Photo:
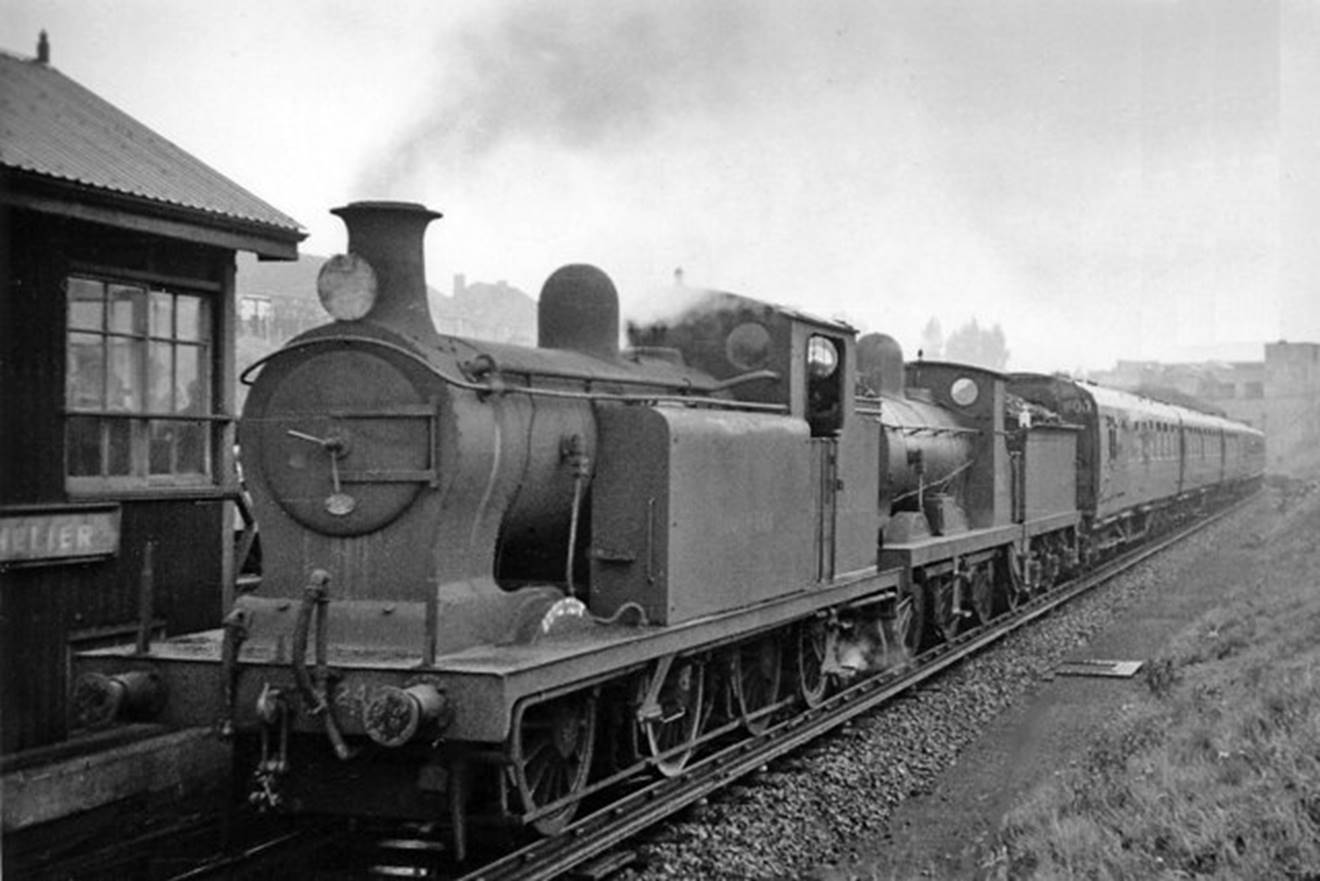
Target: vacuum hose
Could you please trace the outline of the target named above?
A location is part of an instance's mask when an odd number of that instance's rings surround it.
[[[332,709],[326,698],[330,673],[327,662],[327,609],[329,602],[328,590],[329,576],[324,570],[318,569],[311,572],[296,619],[292,650],[292,661],[294,677],[299,693],[312,716],[322,716],[328,737],[338,758],[346,760],[353,756],[339,729]],[[316,682],[307,668],[306,653],[313,615],[316,620]]]

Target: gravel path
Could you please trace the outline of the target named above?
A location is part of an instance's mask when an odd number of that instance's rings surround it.
[[[683,878],[734,879],[900,877],[905,875],[858,873],[833,866],[857,866],[865,861],[865,842],[881,841],[896,810],[908,800],[932,791],[941,775],[1000,715],[1053,678],[1052,670],[1137,604],[1154,585],[1175,583],[1194,562],[1211,556],[1225,542],[1247,536],[1267,506],[1262,498],[1176,547],[1006,639],[996,647],[891,704],[855,720],[836,733],[772,765],[766,772],[745,779],[634,844],[642,859],[618,877],[642,881]]]

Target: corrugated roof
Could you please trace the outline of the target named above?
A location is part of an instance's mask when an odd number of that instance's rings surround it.
[[[303,237],[300,224],[171,142],[47,64],[0,52],[0,166],[216,215],[216,221],[222,224],[224,218],[271,227]]]

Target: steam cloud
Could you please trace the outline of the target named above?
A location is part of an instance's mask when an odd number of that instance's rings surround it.
[[[433,94],[439,96],[437,106],[401,133],[386,153],[390,159],[365,169],[360,190],[372,192],[406,191],[429,166],[478,161],[509,140],[525,139],[583,151],[625,147],[652,131],[660,115],[713,112],[746,99],[745,79],[751,34],[761,29],[760,3],[681,1],[650,6],[626,4],[530,3],[504,12],[503,18],[466,29],[459,58],[443,58],[434,73]]]
[[[915,352],[921,327],[934,314],[952,328],[971,318],[1003,325],[1016,369],[1048,370],[1168,354],[1171,345],[1231,334],[1259,340],[1271,334],[1278,269],[1278,20],[1265,9],[1223,0],[1155,5],[1139,0],[1094,0],[1065,4],[1034,0],[987,4],[916,0],[755,3],[750,0],[592,3],[548,2],[501,7],[437,45],[422,107],[359,175],[359,197],[434,198],[464,220],[448,228],[446,240],[471,272],[516,273],[513,262],[550,268],[569,259],[600,263],[615,279],[630,318],[639,296],[685,266],[693,284],[726,288],[891,334]],[[1084,352],[1072,328],[1085,328]]]

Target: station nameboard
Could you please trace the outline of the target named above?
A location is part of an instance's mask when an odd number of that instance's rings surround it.
[[[39,508],[12,508],[0,511],[0,567],[112,556],[118,552],[120,533],[120,510],[118,505],[86,507],[66,506]]]

